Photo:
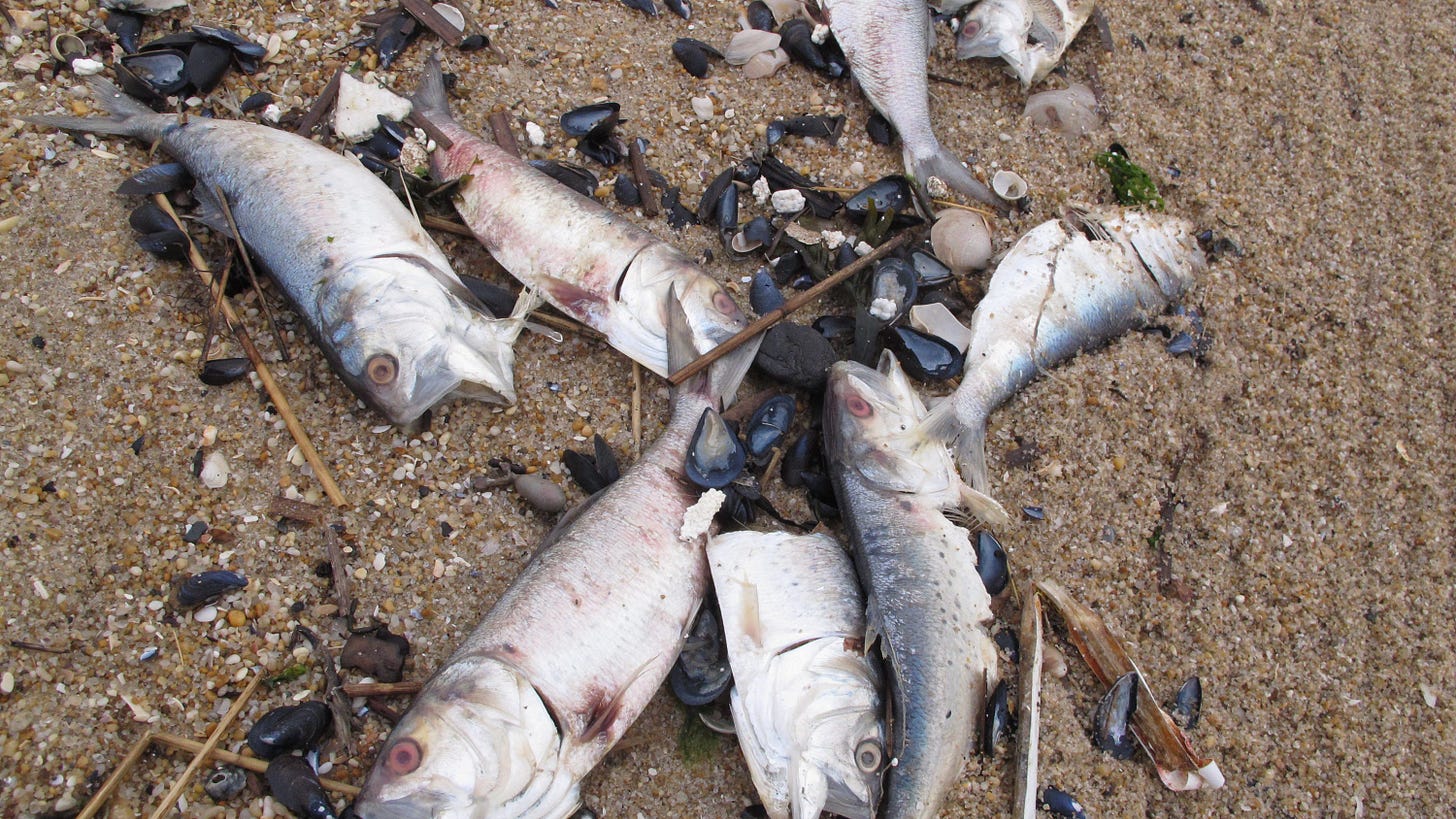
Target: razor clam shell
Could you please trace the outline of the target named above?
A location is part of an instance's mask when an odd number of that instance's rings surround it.
[[[1197,754],[1190,740],[1161,707],[1143,675],[1129,656],[1120,640],[1097,614],[1071,597],[1061,586],[1051,581],[1037,581],[1036,590],[1047,598],[1061,615],[1068,629],[1069,637],[1102,685],[1110,686],[1121,676],[1132,671],[1137,674],[1139,693],[1134,719],[1133,732],[1156,765],[1161,780],[1170,790],[1183,791],[1223,787],[1224,778],[1215,761]]]
[[[1039,740],[1039,705],[1043,656],[1043,627],[1041,602],[1039,595],[1033,594],[1027,598],[1022,611],[1019,639],[1021,646],[1018,674],[1019,696],[1018,701],[1017,746],[1018,762],[1016,770],[1012,815],[1026,819],[1034,819],[1037,811],[1037,791]]]

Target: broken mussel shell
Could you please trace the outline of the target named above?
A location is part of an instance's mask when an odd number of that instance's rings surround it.
[[[115,36],[124,53],[130,54],[136,52],[140,42],[140,36],[144,23],[141,16],[132,12],[115,9],[110,9],[104,23],[107,30]]]
[[[191,188],[193,183],[192,175],[181,163],[169,162],[148,167],[130,176],[119,185],[115,192],[122,195],[138,195],[147,196]],[[160,208],[150,201],[137,208],[149,207],[163,214]],[[145,229],[132,222],[132,227],[140,232],[150,232],[158,228]],[[169,217],[165,217],[169,227],[174,229],[178,226]]]
[[[976,557],[978,573],[988,594],[995,596],[1005,589],[1009,582],[1010,574],[1007,554],[1002,546],[992,533],[982,530],[977,537]]]
[[[381,625],[368,630],[352,633],[345,642],[339,660],[342,667],[355,669],[382,682],[399,682],[403,677],[403,669],[410,650],[410,643],[405,637],[391,633],[385,626]]]
[[[1190,731],[1197,726],[1201,712],[1202,696],[1201,682],[1199,677],[1195,675],[1186,680],[1177,693],[1173,704],[1169,710],[1172,717],[1179,727]]]
[[[227,801],[239,795],[247,786],[247,775],[244,769],[234,765],[224,765],[216,768],[207,774],[204,783],[204,791],[212,798],[219,801]]]
[[[254,723],[247,733],[246,740],[249,747],[260,759],[268,760],[293,751],[310,751],[316,749],[326,736],[332,726],[333,717],[329,706],[321,701],[314,700],[296,705],[288,705],[277,708],[265,714]]]
[[[232,357],[228,358],[211,359],[204,363],[199,377],[202,382],[209,386],[224,386],[235,382],[246,376],[252,369],[252,362],[247,357]]]
[[[923,223],[915,208],[915,195],[913,185],[905,175],[894,174],[879,179],[853,195],[843,206],[846,212],[861,220],[873,213],[880,216],[893,212],[892,227],[904,227]]]
[[[796,402],[792,395],[780,393],[768,398],[755,410],[748,423],[745,431],[746,449],[749,455],[756,461],[763,459],[784,441],[793,423],[796,409]]]
[[[138,236],[136,240],[140,248],[156,257],[170,261],[185,261],[188,257],[189,241],[187,236],[180,231],[172,230],[166,230]]]
[[[1131,758],[1137,747],[1137,742],[1131,731],[1131,720],[1136,709],[1138,696],[1137,673],[1129,672],[1118,679],[1102,698],[1095,710],[1093,719],[1094,739],[1098,747],[1110,754],[1113,758],[1123,760]]]
[[[590,456],[573,450],[564,450],[562,461],[575,482],[589,495],[594,494],[617,480],[620,476],[620,468],[615,453],[600,434],[595,434],[593,438],[594,453]]]
[[[965,354],[951,342],[909,326],[895,325],[885,329],[881,334],[881,339],[886,347],[894,352],[905,372],[913,378],[922,381],[937,382],[960,376],[964,372]]]
[[[757,216],[744,225],[729,241],[730,250],[735,254],[746,257],[770,244],[773,240],[776,233],[776,229],[771,220],[763,216]],[[777,283],[778,277],[774,276],[773,280]]]
[[[685,460],[685,474],[692,482],[701,488],[710,489],[725,487],[741,474],[746,464],[746,452],[741,442],[719,413],[710,408],[704,410],[690,442]]]
[[[229,592],[245,588],[248,584],[247,578],[239,572],[214,570],[191,575],[176,582],[169,597],[172,608],[179,611],[189,611],[211,603]]]
[[[710,58],[723,59],[724,55],[714,47],[700,40],[693,38],[684,37],[676,40],[672,47],[672,53],[679,63],[691,75],[698,78],[705,78],[710,70]]]
[[[529,162],[531,166],[578,193],[589,198],[593,197],[599,183],[597,176],[585,167],[571,163],[554,160],[537,159]]]
[[[613,102],[603,102],[584,106],[565,112],[560,119],[560,125],[568,135],[579,139],[600,140],[611,136],[620,121],[620,104]]]
[[[1052,786],[1047,786],[1038,794],[1037,801],[1038,810],[1044,810],[1052,815],[1066,819],[1087,819],[1087,815],[1083,806],[1072,796]]]
[[[1009,739],[1013,731],[1013,720],[1009,706],[1009,689],[1007,681],[1003,679],[997,685],[992,694],[988,699],[983,717],[980,745],[981,752],[988,756],[995,756],[998,748],[1004,741]]]
[[[732,684],[732,674],[727,655],[726,641],[715,601],[702,606],[690,630],[677,660],[669,674],[668,681],[673,692],[681,702],[692,707],[705,705],[719,698]]]
[[[148,98],[172,96],[186,89],[189,83],[186,55],[181,51],[165,49],[141,52],[123,56],[120,60],[120,67],[126,69],[126,73],[118,72],[123,88],[134,95]],[[129,80],[140,82],[141,88],[129,87]]]
[[[881,114],[877,111],[872,111],[866,122],[866,133],[874,143],[885,146],[891,145],[896,141],[897,135],[892,124]]]
[[[265,775],[270,791],[276,800],[298,816],[307,819],[336,819],[336,814],[314,768],[302,756],[284,755],[273,759],[268,765]]]
[[[792,118],[772,121],[766,127],[765,136],[768,146],[776,145],[785,135],[825,139],[832,145],[836,144],[843,131],[845,120],[843,116],[807,115]]]

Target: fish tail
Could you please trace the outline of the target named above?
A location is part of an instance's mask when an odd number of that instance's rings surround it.
[[[985,454],[985,424],[983,418],[977,417],[967,420],[956,412],[956,395],[943,399],[932,408],[920,423],[918,433],[928,440],[954,445],[955,456],[964,484],[960,491],[960,502],[980,520],[993,525],[1003,525],[1010,520],[1003,507],[993,498],[986,494],[989,482]]]
[[[94,76],[88,78],[88,83],[94,96],[108,112],[108,117],[88,117],[53,115],[46,115],[22,118],[25,122],[69,131],[120,135],[137,138],[154,138],[160,135],[162,123],[169,124],[176,121],[171,117],[159,115],[140,101],[126,94],[105,78]]]
[[[917,157],[905,151],[905,166],[916,181],[924,186],[932,176],[938,178],[952,189],[963,195],[984,203],[1002,214],[1009,212],[1009,206],[993,194],[989,188],[974,177],[955,155],[942,146],[937,145],[935,151],[929,155]]]
[[[448,98],[438,51],[430,53],[422,72],[419,84],[410,98],[413,108],[413,115],[438,125],[455,122],[449,110]]]

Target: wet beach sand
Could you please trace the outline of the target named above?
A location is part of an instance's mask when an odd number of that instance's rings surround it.
[[[1451,324],[1456,186],[1449,16],[1398,3],[1256,0],[1216,4],[1107,0],[1111,54],[1089,26],[1045,88],[1096,78],[1108,121],[1087,139],[1069,141],[1020,117],[1026,94],[991,61],[956,62],[943,35],[932,59],[932,108],[940,140],[985,172],[1012,167],[1030,181],[1034,211],[997,227],[1000,247],[1073,201],[1106,201],[1109,188],[1090,156],[1117,141],[1156,176],[1171,211],[1236,242],[1243,254],[1224,253],[1187,301],[1203,313],[1213,344],[1203,364],[1167,354],[1160,334],[1134,334],[1049,373],[994,415],[988,438],[994,491],[1008,507],[1042,506],[1047,518],[999,531],[1019,576],[1056,579],[1123,634],[1153,688],[1168,699],[1188,675],[1200,675],[1206,695],[1194,745],[1217,760],[1229,782],[1218,792],[1169,793],[1143,758],[1118,763],[1093,747],[1086,727],[1100,691],[1079,657],[1044,685],[1041,779],[1077,795],[1092,816],[1437,816],[1456,810],[1452,543],[1456,362],[1440,337]],[[293,442],[257,386],[204,387],[195,376],[207,301],[193,273],[137,249],[116,184],[149,163],[145,147],[108,137],[93,150],[17,117],[88,105],[75,77],[38,81],[14,63],[47,44],[44,32],[10,32],[0,63],[0,221],[0,372],[0,816],[70,815],[149,727],[204,739],[256,669],[271,674],[297,662],[288,639],[297,624],[341,642],[330,586],[314,572],[326,553],[322,527],[280,526],[270,502],[284,492],[322,504],[319,481],[290,455]],[[472,488],[493,457],[540,469],[581,499],[559,468],[560,453],[600,432],[621,452],[631,452],[631,365],[603,344],[570,334],[560,345],[530,333],[518,344],[517,407],[457,402],[438,409],[429,434],[407,438],[356,402],[285,308],[279,313],[295,358],[284,364],[250,297],[239,302],[294,407],[351,504],[325,516],[344,525],[357,610],[412,640],[408,679],[425,678],[508,584],[553,522],[507,490]],[[739,5],[699,0],[691,24],[667,14],[652,20],[609,0],[517,1],[471,9],[499,53],[444,54],[461,78],[456,116],[479,132],[494,109],[547,130],[546,157],[570,158],[557,116],[603,97],[622,103],[626,134],[651,139],[650,162],[695,203],[704,181],[750,150],[769,120],[805,113],[844,113],[850,121],[838,146],[787,139],[779,156],[824,183],[853,189],[899,168],[899,155],[864,136],[868,106],[856,90],[794,66],[756,83],[721,63],[702,81],[683,73],[668,50],[679,35],[726,45]],[[677,742],[684,711],[664,692],[583,788],[587,803],[605,817],[731,817],[756,798],[737,749],[726,739],[706,759],[685,763]],[[286,109],[307,107],[339,65],[353,65],[364,3],[195,2],[189,19],[282,39],[280,59],[255,76],[230,75],[214,100],[272,91]],[[991,818],[1008,813],[1013,763],[971,757],[943,815]],[[245,571],[252,584],[222,600],[211,623],[163,607],[172,579],[214,567]],[[148,814],[189,760],[175,753],[146,755],[115,796],[111,817]],[[357,753],[329,748],[330,776],[359,783],[388,725],[374,715],[356,722]],[[722,261],[714,233],[632,215],[691,254],[713,248],[715,275],[738,283],[752,265]],[[186,816],[263,816],[274,810],[260,791],[218,807],[197,781],[185,792]],[[95,0],[39,0],[7,7],[47,15],[58,31],[100,24]],[[192,457],[209,426],[231,469],[224,488],[206,489],[192,473]],[[324,688],[317,670],[248,701],[239,723]],[[458,269],[505,281],[473,241],[436,234]],[[643,392],[643,440],[650,442],[666,419],[666,383],[648,375]],[[428,34],[383,77],[408,90],[434,38]],[[1035,445],[1036,458],[1013,467],[1006,453]],[[846,308],[834,295],[799,319]],[[181,537],[196,520],[211,528],[198,544]],[[700,121],[691,98],[710,97],[715,114]],[[221,746],[240,750],[243,731],[234,728]]]

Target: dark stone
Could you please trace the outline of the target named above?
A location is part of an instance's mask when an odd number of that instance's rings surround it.
[[[838,358],[830,343],[814,328],[804,325],[784,323],[773,326],[766,332],[755,361],[755,366],[767,376],[788,385],[815,392],[823,390],[827,379],[827,370]]]

